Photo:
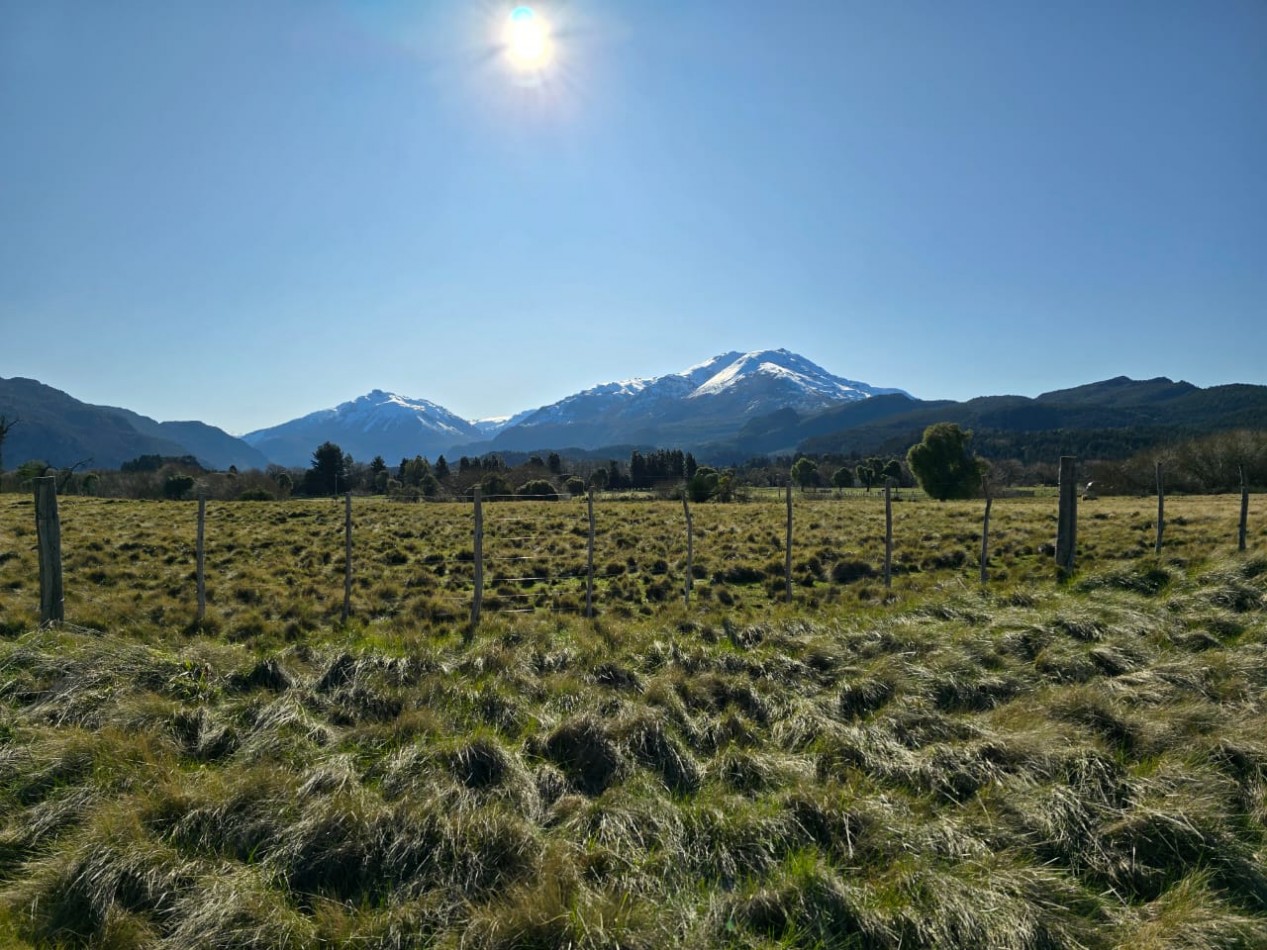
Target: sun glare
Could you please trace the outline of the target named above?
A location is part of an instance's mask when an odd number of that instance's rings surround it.
[[[548,25],[541,16],[528,6],[519,6],[512,11],[505,27],[505,42],[508,56],[513,67],[526,72],[539,71],[549,64],[552,52],[552,44]]]

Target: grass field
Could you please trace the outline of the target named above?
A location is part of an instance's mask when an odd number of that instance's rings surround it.
[[[1052,568],[1053,498],[1000,499],[993,507],[991,585],[977,585],[981,503],[897,502],[892,596],[879,581],[885,515],[878,498],[796,501],[793,604],[783,604],[783,506],[776,502],[694,508],[696,581],[691,607],[682,605],[686,540],[680,503],[634,502],[597,505],[597,619],[582,618],[586,528],[583,503],[500,503],[485,506],[489,613],[470,634],[471,507],[356,500],[354,619],[342,627],[343,506],[330,502],[212,504],[208,520],[208,624],[194,631],[192,504],[62,499],[67,625],[41,631],[30,498],[0,495],[0,946],[129,947],[1232,947],[1267,947],[1267,533],[1252,521],[1249,554],[1235,553],[1236,498],[1170,498],[1165,551],[1153,558],[1155,500],[1109,498],[1081,505],[1078,575],[1058,586]]]

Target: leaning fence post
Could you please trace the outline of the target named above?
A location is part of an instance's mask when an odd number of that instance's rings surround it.
[[[891,589],[892,554],[893,544],[892,491],[892,477],[886,477],[884,488],[885,512],[885,547],[883,575],[885,589]]]
[[[198,506],[196,548],[196,592],[197,600],[196,623],[201,626],[205,619],[206,598],[205,577],[205,529],[206,497],[205,490],[198,493]]]
[[[40,583],[40,616],[41,624],[64,620],[64,597],[62,573],[59,514],[57,505],[56,478],[49,476],[34,479]]]
[[[988,476],[982,475],[982,489],[985,500],[985,506],[983,522],[982,541],[980,561],[980,584],[985,585],[988,581],[988,554],[989,528],[992,500],[989,480]]]
[[[481,487],[477,485],[473,490],[474,512],[474,590],[471,614],[471,625],[473,629],[479,623],[483,596],[483,554],[482,550],[483,534],[483,526],[481,496]]]
[[[1155,555],[1160,555],[1163,544],[1163,536],[1165,523],[1164,514],[1164,505],[1165,497],[1164,492],[1163,465],[1161,461],[1155,461],[1155,475],[1157,495],[1157,515],[1155,549]]]
[[[1075,563],[1077,507],[1076,458],[1071,456],[1062,456],[1060,461],[1058,524],[1055,558],[1057,569],[1063,572],[1072,572]]]
[[[352,554],[352,494],[349,490],[345,495],[345,564],[344,595],[342,611],[342,622],[346,624],[350,615],[350,603],[353,571]]]
[[[1246,551],[1249,494],[1244,465],[1239,466],[1241,497],[1240,515],[1238,533],[1238,551]]]
[[[586,600],[586,616],[592,619],[593,613],[594,550],[595,544],[594,488],[590,485],[587,496],[588,520],[587,567]]]
[[[792,486],[789,482],[786,491],[786,541],[785,564],[785,581],[786,599],[788,603],[792,603],[792,561],[793,521]]]
[[[686,560],[686,572],[684,588],[684,604],[689,608],[692,585],[693,557],[693,532],[692,517],[686,492],[684,490],[682,499],[686,523],[687,551]]]

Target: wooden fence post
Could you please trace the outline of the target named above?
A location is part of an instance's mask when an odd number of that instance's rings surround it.
[[[353,568],[352,549],[352,494],[349,490],[345,495],[345,564],[344,595],[342,611],[342,622],[346,624],[350,615],[350,602],[352,586]]]
[[[792,486],[789,482],[786,491],[786,541],[785,564],[785,581],[786,599],[788,603],[792,603],[792,561],[793,521]]]
[[[693,530],[692,517],[686,492],[684,490],[682,499],[686,523],[687,537],[686,575],[684,587],[684,597],[685,605],[689,608],[693,574]]]
[[[587,568],[586,601],[586,618],[593,618],[594,551],[595,545],[594,486],[590,485],[588,490],[587,497],[588,519]]]
[[[477,485],[473,488],[474,516],[474,590],[470,622],[473,629],[479,623],[482,604],[483,590],[483,525],[481,495],[481,487]]]
[[[891,588],[893,518],[892,513],[892,477],[886,477],[884,486],[885,516],[886,527],[885,534],[885,547],[883,577],[886,590]]]
[[[1056,566],[1062,572],[1072,572],[1075,565],[1077,506],[1076,458],[1071,456],[1062,456],[1060,460],[1058,524],[1055,556]]]
[[[1238,551],[1246,551],[1247,539],[1247,530],[1249,499],[1249,494],[1244,465],[1239,466],[1241,497],[1240,515],[1238,533]]]
[[[988,559],[989,529],[992,500],[989,480],[988,476],[982,475],[982,489],[985,500],[985,504],[980,562],[980,582],[983,586],[988,583]]]
[[[1164,513],[1164,505],[1165,497],[1164,492],[1163,465],[1161,461],[1155,461],[1155,475],[1157,495],[1157,515],[1155,549],[1155,555],[1161,555],[1165,522]]]
[[[205,490],[198,493],[198,506],[196,548],[196,593],[197,599],[196,624],[203,625],[205,618],[206,599],[205,576],[205,531],[206,497]]]
[[[64,596],[62,574],[60,530],[55,477],[35,477],[35,502],[39,559],[40,591],[40,618],[41,624],[64,620]]]

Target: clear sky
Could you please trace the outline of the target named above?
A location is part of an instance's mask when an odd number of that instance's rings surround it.
[[[571,0],[533,5],[553,30],[553,60],[534,77],[514,71],[501,44],[512,4],[478,0],[0,1],[0,376],[32,376],[91,402],[121,405],[160,419],[198,418],[240,434],[381,388],[432,400],[471,418],[540,406],[598,382],[676,371],[723,351],[789,347],[837,374],[931,398],[1038,392],[1118,375],[1179,377],[1201,385],[1267,381],[1267,4],[1261,0],[902,0],[800,2]]]

